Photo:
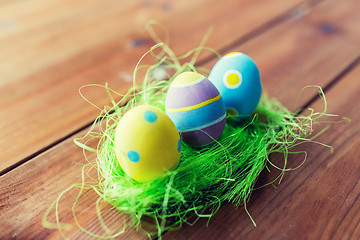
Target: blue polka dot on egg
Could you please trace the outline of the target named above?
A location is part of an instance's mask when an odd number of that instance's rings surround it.
[[[133,150],[129,150],[131,151],[128,151],[127,156],[128,157],[130,161],[135,162],[139,162],[140,158],[140,156],[138,152]]]
[[[178,142],[178,152],[182,151],[181,150],[181,139],[179,139]]]
[[[152,123],[153,123],[157,120],[157,116],[156,113],[150,110],[148,110],[144,112],[144,118],[147,122]]]

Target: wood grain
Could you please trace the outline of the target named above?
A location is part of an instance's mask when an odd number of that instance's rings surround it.
[[[278,25],[271,30],[246,43],[239,48],[251,55],[259,66],[262,75],[262,79],[267,82],[266,89],[271,96],[275,96],[282,101],[287,103],[287,106],[294,110],[296,103],[296,97],[299,90],[299,86],[313,85],[326,86],[329,80],[335,78],[338,73],[358,57],[360,53],[360,32],[358,26],[360,19],[358,12],[360,5],[358,1],[345,1],[340,3],[332,0],[328,1],[324,1],[312,9],[302,10],[301,16],[295,16],[290,20]],[[301,97],[306,101],[315,92],[305,92]],[[293,98],[288,99],[285,93],[290,91]],[[287,84],[279,85],[279,82],[286,82]]]
[[[247,207],[258,226],[254,227],[242,207],[236,210],[231,204],[225,204],[210,222],[209,227],[206,227],[207,219],[200,220],[194,227],[184,226],[179,232],[169,232],[164,235],[164,239],[286,239],[360,239],[359,216],[360,205],[359,198],[359,175],[360,165],[359,160],[360,154],[358,149],[360,145],[360,118],[359,114],[360,108],[358,104],[354,104],[354,100],[359,100],[360,84],[358,80],[360,75],[360,63],[356,68],[335,84],[326,95],[328,103],[328,112],[351,118],[351,122],[333,125],[331,129],[316,140],[333,146],[335,150],[332,155],[328,149],[315,144],[306,145],[305,150],[309,152],[309,157],[304,166],[294,172],[287,173],[278,188],[268,187],[255,191]],[[274,171],[269,174],[263,173],[260,177],[262,184],[267,182],[274,178],[278,172]],[[301,157],[290,157],[290,165],[295,166],[301,162]],[[321,100],[310,106],[317,110],[321,110],[323,105]],[[280,164],[280,156],[275,156],[270,160]],[[316,126],[317,132],[324,126]],[[343,97],[344,92],[347,97]]]
[[[61,239],[60,232],[47,229],[41,226],[41,219],[45,211],[58,196],[62,192],[73,184],[80,184],[82,181],[81,173],[83,165],[86,164],[82,151],[72,142],[72,139],[68,139],[45,153],[24,164],[20,167],[11,172],[4,175],[0,178],[0,200],[1,224],[0,239]],[[79,223],[90,231],[105,235],[97,218],[95,206],[98,196],[94,191],[84,190],[84,192],[75,208]],[[60,202],[59,209],[60,222],[69,224],[70,228],[64,230],[64,235],[72,239],[86,236],[81,230],[77,228],[71,210],[79,191],[77,188],[73,188],[63,196]],[[106,223],[110,223],[110,230],[122,230],[124,223],[129,224],[129,218],[122,213],[113,209],[109,204],[102,204],[102,216]],[[134,228],[130,228],[122,237],[126,240],[130,235],[132,239],[142,239],[147,238],[143,235],[136,232]],[[84,172],[95,178],[97,175],[96,171],[92,171],[88,172],[90,168],[86,167]],[[55,213],[53,209],[48,220],[55,223]],[[89,154],[89,159],[94,159],[96,154]],[[85,182],[93,182],[87,177]],[[95,142],[89,146],[96,147]]]
[[[204,0],[192,2],[182,1],[168,2],[164,0],[154,1],[87,1],[77,1],[63,0],[51,1],[44,4],[24,0],[4,2],[0,12],[0,105],[2,120],[0,124],[1,131],[0,142],[0,172],[5,172],[17,166],[69,136],[91,122],[99,112],[83,100],[78,93],[78,88],[88,83],[104,84],[108,82],[113,89],[124,93],[130,86],[130,82],[126,80],[131,74],[140,56],[153,44],[144,30],[145,23],[152,18],[166,24],[172,39],[172,46],[177,53],[182,53],[196,46],[210,25],[214,25],[217,30],[209,42],[210,47],[220,48],[232,42],[282,14],[300,2],[283,0],[272,1],[266,0],[245,0],[237,1],[225,0],[219,5],[215,0]],[[87,89],[86,96],[97,105],[102,106],[110,101],[105,92],[98,89]],[[236,31],[230,27],[229,23],[238,25]]]
[[[301,5],[294,10],[286,13],[284,17],[270,28],[245,40],[241,39],[233,44],[229,40],[230,48],[220,42],[222,36],[216,36],[213,46],[229,51],[244,51],[255,59],[262,73],[263,84],[270,96],[275,96],[291,109],[295,109],[295,97],[302,87],[308,84],[317,84],[324,87],[333,86],[328,96],[330,111],[352,118],[352,123],[338,125],[318,139],[337,147],[334,154],[319,146],[305,146],[310,154],[308,163],[298,171],[285,175],[283,182],[277,189],[267,188],[256,191],[247,207],[260,227],[254,228],[246,214],[241,208],[235,212],[233,205],[225,204],[211,221],[209,228],[205,227],[206,221],[201,221],[191,228],[186,226],[179,232],[166,234],[164,239],[227,239],[238,238],[307,239],[351,237],[358,238],[358,191],[357,180],[358,164],[354,161],[360,157],[357,150],[359,128],[357,99],[359,90],[359,66],[342,80],[342,74],[359,56],[359,4],[357,0],[342,1],[326,0],[314,5]],[[50,66],[46,65],[35,73],[0,87],[7,97],[1,98],[0,104],[9,99],[16,99],[20,102],[12,106],[19,112],[20,108],[29,124],[16,122],[9,106],[4,113],[14,122],[14,126],[2,125],[4,136],[16,135],[25,139],[0,158],[10,163],[7,159],[22,159],[47,144],[65,137],[65,140],[36,157],[30,157],[28,161],[0,177],[0,238],[39,239],[60,239],[59,231],[43,229],[40,224],[42,214],[56,197],[71,184],[80,181],[81,166],[73,162],[84,162],[81,150],[74,145],[71,138],[66,137],[71,132],[82,127],[98,113],[74,94],[76,88],[88,82],[102,83],[109,80],[117,90],[125,89],[129,86],[119,81],[118,72],[130,73],[130,62],[135,62],[148,45],[126,49],[121,45],[134,39],[148,39],[143,32],[134,30],[129,36],[116,37],[72,55],[65,61],[60,61]],[[77,209],[79,220],[84,226],[96,233],[103,234],[98,223],[94,207],[97,196],[92,190],[82,197]],[[178,36],[174,48],[181,53],[193,44],[180,39],[191,39],[202,35],[208,26],[205,16],[198,25],[190,22],[186,29],[176,32],[176,21],[169,19],[170,33]],[[61,203],[60,215],[62,221],[75,225],[70,209],[77,192],[69,192]],[[105,203],[105,218],[112,230],[122,226],[124,215],[112,210]],[[106,103],[106,97],[97,89],[89,89],[88,96],[99,105]],[[237,16],[229,6],[220,7],[223,17],[228,14],[240,24],[242,16]],[[75,227],[66,232],[71,239],[88,237]],[[144,237],[130,228],[120,239],[135,239]],[[316,95],[316,91],[304,93],[298,105],[303,106]],[[274,175],[263,173],[258,184],[268,182]],[[17,144],[10,136],[7,143],[0,137],[1,147]],[[20,85],[35,78],[27,90],[17,90]],[[234,40],[231,29],[223,27],[220,31]],[[265,17],[255,26],[244,26],[248,32],[266,22]],[[53,123],[44,122],[33,113],[40,113]],[[244,5],[257,12],[256,6],[244,1]],[[28,133],[12,130],[22,124],[21,129],[29,129]],[[43,88],[39,79],[51,79]],[[50,112],[42,109],[49,105],[56,105]],[[247,13],[247,25],[255,20]],[[23,148],[27,150],[17,154],[15,158],[13,154]],[[280,161],[279,156],[272,156],[273,161]],[[300,159],[294,158],[293,164],[299,163]],[[192,17],[197,10],[188,12]],[[14,7],[22,13],[27,11]],[[28,98],[23,91],[31,93]],[[94,162],[95,156],[90,156],[90,160]],[[267,1],[253,1],[259,4]],[[44,6],[52,6],[53,1]],[[138,5],[133,11],[139,11]],[[277,13],[285,10],[284,6]],[[237,37],[244,35],[242,31]]]

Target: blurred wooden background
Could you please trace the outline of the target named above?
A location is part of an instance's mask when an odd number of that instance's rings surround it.
[[[0,0],[0,239],[61,239],[59,231],[46,229],[41,226],[41,217],[52,201],[70,185],[81,181],[81,163],[85,162],[82,150],[73,143],[73,137],[83,136],[100,111],[83,100],[77,91],[81,86],[92,83],[101,84],[108,82],[111,88],[124,93],[131,85],[130,77],[139,58],[154,44],[144,27],[149,20],[154,19],[164,24],[170,32],[170,47],[179,55],[197,46],[209,27],[216,27],[207,44],[223,54],[232,51],[241,51],[252,57],[259,67],[264,88],[268,95],[276,98],[293,111],[302,107],[310,107],[320,111],[324,107],[316,91],[305,91],[298,102],[296,97],[305,85],[320,85],[325,91],[328,103],[328,111],[351,119],[351,123],[339,123],[319,137],[318,141],[334,146],[334,152],[319,145],[303,145],[309,154],[307,163],[299,169],[286,174],[278,188],[268,187],[255,191],[248,205],[248,209],[258,226],[254,227],[243,208],[236,209],[232,204],[224,204],[207,227],[207,219],[202,219],[193,226],[184,226],[179,231],[164,233],[163,239],[360,239],[360,136],[360,0],[222,0],[200,0],[196,1],[168,0],[101,1],[91,0],[22,0],[10,1]],[[78,220],[85,227],[96,234],[105,234],[98,223],[94,206],[98,195],[93,191],[86,191],[77,206]],[[76,190],[65,195],[59,210],[61,221],[75,225],[71,210],[76,194]],[[128,218],[104,203],[104,220],[114,229],[121,227]],[[109,103],[108,95],[100,89],[88,88],[84,93],[90,100],[99,106]],[[65,231],[70,239],[92,238],[74,227]],[[130,228],[118,239],[143,239],[147,237]],[[201,55],[200,63],[210,68],[217,61],[214,55]],[[264,172],[258,181],[266,183],[276,175]],[[293,156],[291,164],[297,165],[301,160]],[[280,156],[273,155],[272,160],[276,162]]]

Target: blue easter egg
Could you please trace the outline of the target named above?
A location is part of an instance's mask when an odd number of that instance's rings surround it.
[[[261,86],[260,75],[258,68],[253,60],[245,54],[238,52],[232,52],[221,58],[214,66],[209,75],[209,79],[218,89],[224,101],[227,113],[235,116],[239,119],[245,118],[254,112],[260,100],[262,88]]]

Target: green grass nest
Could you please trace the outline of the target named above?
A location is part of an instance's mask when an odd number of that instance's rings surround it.
[[[201,217],[209,218],[214,215],[223,202],[231,202],[238,206],[244,204],[245,208],[258,177],[269,163],[280,170],[279,177],[273,181],[280,181],[285,172],[292,169],[287,169],[287,160],[292,148],[304,142],[314,141],[310,137],[313,131],[313,125],[319,123],[318,119],[327,113],[319,113],[311,112],[306,116],[299,116],[291,112],[275,99],[270,99],[264,94],[254,114],[242,121],[238,121],[228,116],[226,126],[221,138],[208,146],[200,148],[193,148],[183,143],[180,163],[177,169],[168,172],[162,177],[151,182],[143,183],[138,183],[128,177],[118,163],[114,149],[114,136],[116,127],[122,116],[130,109],[138,105],[149,104],[164,110],[164,104],[167,90],[173,79],[179,74],[185,71],[196,71],[206,76],[210,70],[195,66],[196,59],[202,50],[210,50],[221,56],[213,50],[204,47],[205,37],[199,47],[192,50],[183,56],[177,58],[166,43],[158,43],[146,53],[154,58],[154,65],[140,65],[141,58],[135,69],[133,77],[134,84],[127,94],[121,96],[117,103],[112,95],[120,95],[106,86],[102,86],[109,94],[113,104],[103,108],[99,116],[89,131],[83,138],[74,140],[77,144],[86,150],[98,152],[95,166],[99,174],[98,184],[88,186],[84,183],[76,186],[80,188],[88,187],[93,189],[99,194],[99,198],[108,202],[121,211],[130,215],[134,225],[140,231],[144,231],[150,238],[156,236],[161,237],[164,231],[174,228],[179,228],[183,224]],[[269,161],[268,155],[275,152],[284,153],[284,162],[282,167],[278,167]],[[80,142],[89,137],[100,140],[97,149],[93,149]],[[136,81],[137,71],[143,68],[147,69],[142,86],[137,86]],[[101,238],[108,238],[115,237],[123,233],[124,229],[119,232],[103,236],[93,234],[78,226],[84,231],[93,236]],[[156,79],[155,71],[164,70],[167,75],[168,80]],[[144,217],[151,217],[154,225],[143,227]],[[156,41],[157,37],[154,32],[150,32]],[[99,131],[95,131],[97,125],[102,126]],[[321,95],[326,105],[326,101],[320,88]]]

